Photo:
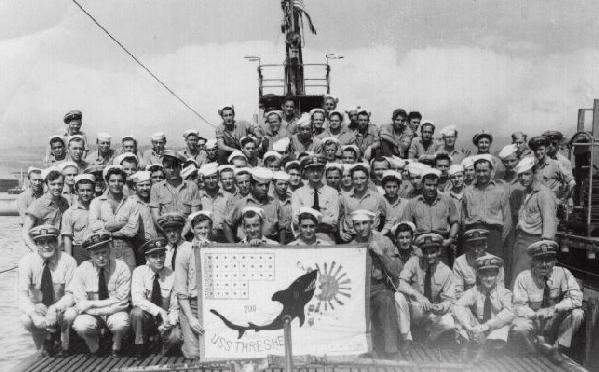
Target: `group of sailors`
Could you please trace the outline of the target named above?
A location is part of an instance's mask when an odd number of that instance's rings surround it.
[[[88,137],[81,129],[83,113],[75,110],[64,115],[65,132],[50,138],[44,168],[28,168],[28,188],[19,196],[18,204],[23,223],[23,239],[31,251],[19,262],[18,287],[22,321],[41,353],[68,355],[70,327],[84,340],[92,354],[122,355],[127,341],[142,358],[153,344],[160,343],[165,353],[180,348],[185,357],[199,357],[199,339],[205,332],[198,319],[195,254],[201,249],[218,243],[263,246],[316,247],[351,243],[368,246],[370,319],[374,356],[391,359],[410,352],[413,338],[434,342],[451,340],[462,345],[464,357],[480,358],[488,350],[499,351],[509,342],[518,342],[531,352],[541,351],[558,363],[584,318],[581,290],[569,270],[556,265],[558,246],[555,240],[559,214],[570,208],[574,183],[570,161],[559,152],[564,135],[553,130],[531,138],[520,132],[512,134],[513,143],[492,155],[493,134],[482,130],[473,137],[474,151],[456,149],[457,129],[450,125],[437,132],[434,122],[423,120],[421,113],[395,109],[388,125],[371,124],[369,110],[357,107],[337,111],[338,99],[327,95],[322,108],[298,115],[293,98],[286,99],[278,110],[268,110],[257,124],[235,119],[234,106],[226,105],[218,111],[222,119],[213,138],[206,138],[197,130],[183,131],[184,150],[167,149],[164,132],[150,135],[151,150],[141,153],[135,136],[124,136],[118,150],[107,133],[97,133],[95,151],[90,151]]]

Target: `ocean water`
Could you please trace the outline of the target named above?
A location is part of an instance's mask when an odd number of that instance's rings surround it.
[[[31,337],[25,330],[19,320],[20,312],[17,306],[17,301],[15,289],[16,269],[0,274],[0,371],[8,371],[25,358],[36,351]],[[13,267],[28,251],[20,237],[20,220],[18,216],[12,217],[1,216],[0,221],[0,271]]]

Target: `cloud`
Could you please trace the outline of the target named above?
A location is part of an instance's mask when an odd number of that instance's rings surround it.
[[[333,50],[346,58],[332,61],[332,92],[340,97],[342,106],[358,104],[370,108],[376,123],[387,123],[392,110],[399,107],[420,111],[440,126],[456,124],[465,138],[482,126],[502,137],[519,128],[535,134],[547,128],[560,126],[565,132],[574,132],[577,108],[591,106],[599,80],[597,63],[599,50],[583,49],[562,54],[538,54],[535,44],[512,43],[508,48],[468,46],[425,47],[397,53],[398,46],[389,44]],[[0,96],[0,129],[4,135],[0,140],[1,146],[39,144],[62,127],[62,116],[68,110],[78,108],[84,111],[84,130],[92,136],[98,131],[107,131],[116,137],[128,134],[138,135],[143,144],[152,131],[165,130],[173,145],[183,144],[179,134],[187,128],[198,128],[209,133],[213,131],[179,103],[101,34],[92,37],[93,45],[87,45],[102,62],[86,64],[80,59],[68,59],[69,41],[81,39],[72,33],[71,25],[64,23],[28,36],[0,41],[0,75],[4,77]],[[263,63],[282,63],[284,56],[283,44],[279,42],[253,41],[188,45],[166,54],[139,53],[140,58],[169,85],[212,123],[218,123],[217,107],[225,103],[233,103],[240,118],[250,119],[257,110],[257,85],[256,64],[244,60],[243,55],[260,55]],[[324,62],[324,51],[306,48],[304,61],[309,62]],[[528,53],[509,54],[510,49],[526,49]]]

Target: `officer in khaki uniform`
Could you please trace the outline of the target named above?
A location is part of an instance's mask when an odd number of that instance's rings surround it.
[[[31,238],[35,243],[37,250],[26,255],[19,261],[17,281],[18,303],[23,314],[20,319],[25,328],[31,332],[36,348],[44,354],[54,354],[56,345],[62,336],[62,354],[66,351],[69,345],[68,334],[68,323],[63,316],[65,310],[72,305],[72,298],[69,293],[65,293],[65,288],[71,285],[73,277],[77,264],[73,258],[59,249],[58,238],[59,230],[51,225],[41,225],[33,228],[29,231]]]
[[[529,351],[534,351],[533,342],[540,351],[546,354],[555,362],[560,363],[564,360],[559,349],[570,347],[572,336],[581,325],[584,317],[582,306],[583,294],[570,271],[562,267],[555,267],[558,245],[555,241],[547,240],[542,240],[532,244],[528,248],[528,253],[532,259],[531,268],[520,273],[515,280],[513,291],[514,310],[516,315],[513,330],[515,334]]]
[[[475,261],[477,280],[477,285],[467,290],[455,304],[453,308],[453,314],[456,322],[460,327],[458,331],[464,343],[463,355],[464,359],[473,346],[476,352],[473,360],[478,360],[484,355],[486,345],[493,349],[500,349],[504,347],[507,341],[509,330],[514,316],[512,308],[512,293],[503,287],[503,278],[499,277],[503,266],[503,259],[493,256],[480,256]]]
[[[421,257],[417,256],[411,257],[400,272],[398,293],[394,294],[398,313],[399,325],[404,351],[409,351],[409,346],[412,340],[411,328],[412,324],[424,326],[425,333],[431,341],[437,340],[442,333],[455,329],[454,320],[451,314],[450,309],[454,299],[454,291],[451,279],[451,269],[438,259],[443,241],[442,235],[431,233],[425,233],[416,238],[415,245],[421,249],[423,253]]]
[[[83,242],[83,248],[88,250],[90,254],[90,260],[82,262],[76,270],[71,285],[67,290],[74,298],[75,306],[68,309],[65,313],[65,318],[73,322],[73,328],[85,342],[92,354],[99,355],[105,351],[100,348],[99,337],[103,329],[107,329],[112,335],[112,351],[111,356],[116,357],[121,355],[122,340],[129,330],[129,315],[127,311],[129,307],[131,280],[131,274],[129,268],[125,262],[119,259],[111,258],[110,254],[111,246],[111,234],[105,230],[92,230]]]

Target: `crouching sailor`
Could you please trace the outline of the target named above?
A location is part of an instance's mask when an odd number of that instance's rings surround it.
[[[142,246],[145,253],[146,264],[138,267],[133,271],[131,283],[131,295],[133,307],[130,317],[132,331],[134,335],[135,353],[138,358],[144,358],[148,350],[149,335],[160,335],[163,342],[163,354],[170,350],[180,342],[180,333],[177,327],[179,310],[174,285],[175,276],[173,270],[165,266],[166,247],[167,243],[165,238],[157,238],[149,241]]]
[[[412,322],[417,326],[421,325],[430,342],[437,340],[442,333],[454,329],[455,325],[454,320],[450,312],[451,305],[454,299],[454,292],[451,280],[451,269],[438,259],[443,241],[442,235],[432,233],[419,235],[414,244],[422,250],[422,257],[416,256],[410,258],[401,271],[398,291],[395,295],[396,306],[398,311],[400,333],[403,342],[402,351],[409,351],[409,346],[412,340],[411,328]]]
[[[102,352],[99,341],[99,335],[107,329],[112,333],[112,356],[121,356],[121,346],[123,337],[129,329],[129,317],[128,312],[131,282],[131,273],[126,263],[120,259],[110,258],[111,242],[111,237],[109,232],[105,230],[97,230],[91,232],[85,239],[82,245],[89,252],[90,260],[82,262],[80,266],[76,268],[72,284],[71,291],[76,305],[66,311],[65,317],[74,318],[73,328],[86,343],[91,353],[97,355]]]
[[[513,297],[515,317],[513,330],[530,352],[535,350],[533,344],[536,344],[540,351],[546,354],[556,363],[560,363],[564,360],[559,348],[570,348],[572,335],[579,329],[585,314],[581,308],[583,295],[576,281],[570,271],[562,267],[555,267],[558,244],[551,240],[542,240],[529,246],[527,252],[532,258],[531,269],[523,271],[516,277],[513,290]]]
[[[461,327],[458,331],[464,342],[463,357],[467,357],[469,351],[475,350],[474,361],[480,360],[486,350],[494,350],[503,349],[507,341],[509,331],[514,315],[512,309],[512,293],[503,287],[503,279],[500,274],[503,266],[503,259],[490,255],[477,258],[475,262],[476,272],[476,285],[465,291],[459,300],[455,304],[453,310],[455,321]]]
[[[20,260],[19,264],[17,284],[19,305],[23,313],[21,321],[27,330],[31,332],[36,348],[46,355],[55,353],[55,344],[59,342],[62,334],[62,347],[60,353],[64,353],[68,348],[68,323],[63,316],[65,310],[72,305],[72,296],[65,292],[65,287],[70,287],[77,264],[71,256],[58,249],[58,240],[59,230],[51,225],[40,225],[30,230],[29,234],[38,250],[28,254]]]

